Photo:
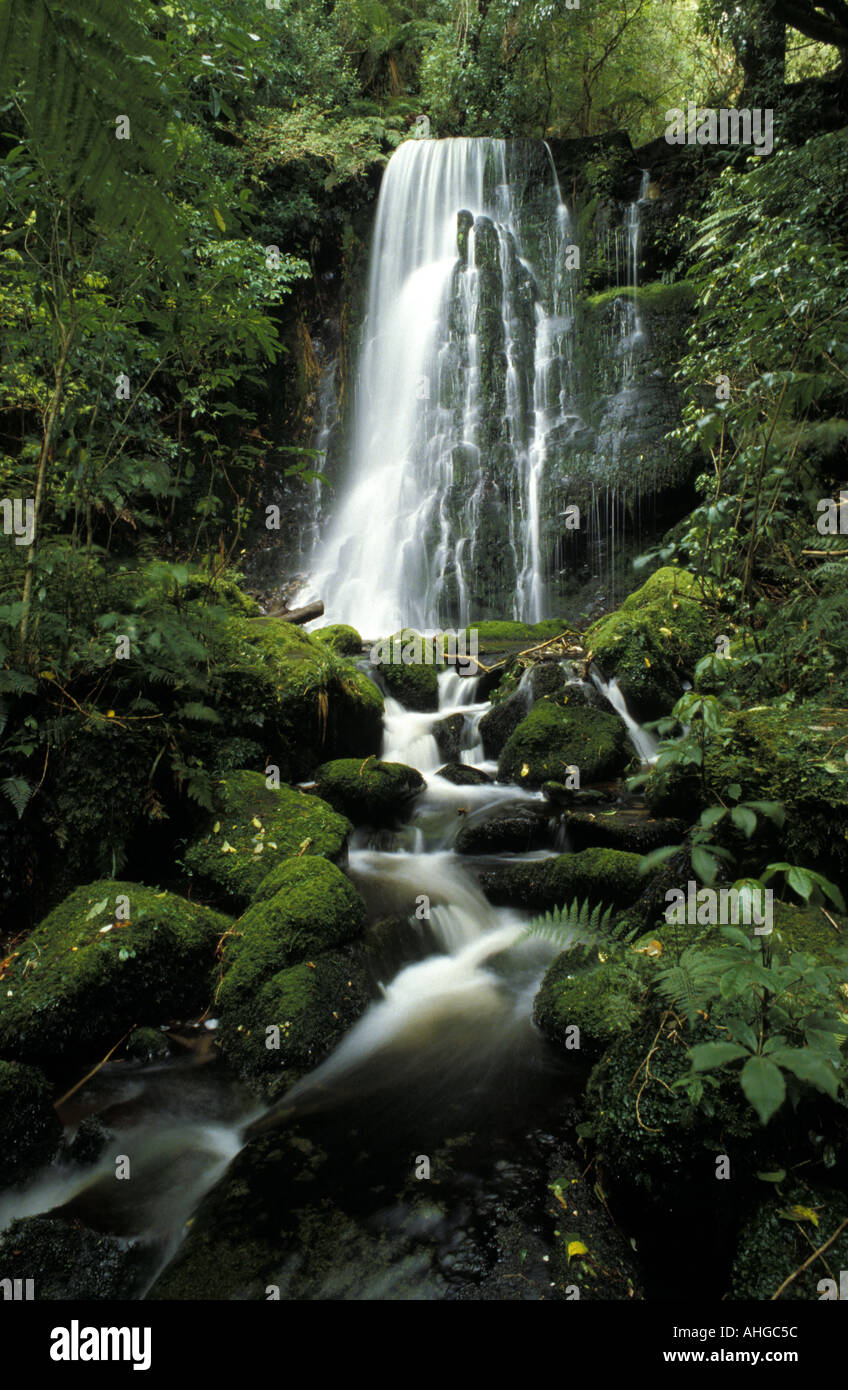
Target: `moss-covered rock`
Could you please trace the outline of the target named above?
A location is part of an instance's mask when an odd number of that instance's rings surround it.
[[[685,822],[678,819],[656,819],[643,812],[615,810],[590,812],[586,811],[564,810],[562,824],[573,847],[578,850],[593,846],[614,848],[640,854],[646,854],[657,847],[681,843],[686,830]]]
[[[126,1049],[127,1055],[136,1061],[144,1063],[163,1060],[170,1055],[170,1048],[167,1037],[157,1028],[147,1027],[140,1027],[134,1029],[127,1042]]]
[[[249,1079],[266,1081],[275,1092],[290,1083],[296,1072],[314,1064],[337,1041],[345,1027],[357,1018],[368,997],[368,983],[359,959],[333,950],[360,937],[365,923],[365,908],[351,882],[329,861],[317,858],[292,860],[278,866],[260,890],[259,900],[243,915],[224,945],[223,976],[215,1004],[220,1015],[219,1039],[224,1052]]]
[[[409,804],[425,787],[424,779],[418,771],[403,764],[374,760],[340,759],[320,766],[315,775],[319,795],[323,800],[356,823],[383,824],[402,814]]]
[[[508,739],[500,755],[498,769],[499,777],[530,786],[539,786],[545,781],[563,779],[569,767],[578,767],[583,782],[613,777],[622,772],[631,757],[623,724],[615,715],[583,706],[561,705],[546,697],[537,703]]]
[[[607,1045],[620,1035],[629,1032],[638,1019],[644,987],[634,969],[625,969],[616,961],[599,959],[596,952],[594,963],[585,964],[582,951],[579,965],[575,965],[574,951],[565,951],[556,958],[547,971],[534,1001],[533,1020],[550,1041],[565,1049],[570,1059],[595,1060]]]
[[[364,644],[362,638],[358,631],[350,625],[342,624],[331,624],[326,627],[316,630],[313,635],[317,640],[327,645],[336,653],[343,656],[360,656]]]
[[[552,833],[549,815],[530,807],[490,813],[478,818],[471,818],[462,825],[455,839],[455,851],[461,854],[495,854],[501,852],[522,852],[547,846],[551,843]]]
[[[730,1276],[729,1297],[734,1300],[770,1301],[787,1279],[808,1261],[812,1248],[819,1248],[833,1237],[846,1216],[846,1199],[843,1193],[825,1189],[814,1189],[796,1182],[770,1193],[746,1222],[741,1232]],[[846,1228],[826,1251],[827,1267],[819,1260],[815,1260],[782,1289],[779,1302],[819,1300],[827,1293],[834,1297],[834,1288],[819,1289],[820,1281],[833,1277],[836,1295],[840,1294],[840,1272],[848,1267],[848,1232]],[[816,1215],[816,1224],[803,1215],[794,1220],[788,1213],[790,1208]]]
[[[163,1020],[201,1010],[209,1003],[210,973],[217,943],[230,925],[230,919],[206,907],[134,882],[102,880],[77,889],[47,917],[20,946],[7,972],[0,1002],[0,1055],[39,1062],[46,1067],[89,1056],[104,1044],[111,1045],[140,1018]]]
[[[232,722],[261,735],[266,756],[279,766],[283,780],[300,780],[309,777],[319,763],[333,757],[376,755],[381,742],[383,699],[375,684],[349,660],[337,654],[330,646],[293,624],[271,617],[246,619],[232,618],[227,646],[216,652],[222,688],[219,704]]]
[[[121,1237],[92,1231],[77,1221],[67,1221],[58,1216],[46,1215],[16,1219],[0,1237],[0,1267],[4,1278],[33,1280],[34,1299],[79,1302],[139,1298],[157,1260],[156,1248],[127,1241]]]
[[[220,1044],[229,1062],[250,1082],[271,1099],[278,1097],[300,1077],[326,1057],[347,1030],[360,1016],[371,998],[368,977],[357,954],[350,952],[329,952],[277,972],[260,984],[252,982],[252,972],[246,967],[225,977],[219,1000],[222,1015],[219,1033]]]
[[[713,625],[693,576],[686,571],[667,567],[657,571],[613,613],[599,620],[588,629],[585,638],[591,657],[606,678],[615,677],[633,716],[642,722],[656,718],[669,710],[681,695],[683,679],[692,679],[696,663],[706,652],[714,649]]]
[[[383,659],[375,667],[385,684],[388,693],[408,710],[429,712],[438,710],[438,667],[435,663],[437,654],[433,642],[410,629],[404,629],[375,645]],[[376,652],[372,647],[372,662]]]
[[[561,1296],[573,1300],[575,1288],[581,1301],[626,1301],[643,1297],[631,1248],[623,1233],[614,1222],[605,1201],[599,1200],[599,1189],[582,1173],[583,1166],[566,1157],[556,1156],[550,1169],[548,1213],[553,1220],[554,1253],[550,1263],[550,1273]]]
[[[52,1104],[52,1089],[45,1076],[35,1068],[12,1062],[0,1061],[0,1190],[30,1178],[37,1169],[50,1161],[57,1149],[62,1136],[62,1129]]]
[[[215,789],[216,811],[209,819],[204,832],[185,850],[184,867],[197,878],[202,890],[219,901],[245,907],[274,866],[294,856],[323,856],[336,862],[345,860],[350,822],[322,800],[284,785],[270,788],[261,773],[241,769],[223,778]]]
[[[621,1188],[636,1189],[666,1203],[670,1192],[689,1186],[698,1179],[715,1184],[714,1145],[721,1153],[742,1145],[752,1161],[756,1163],[754,1137],[760,1129],[755,1113],[742,1094],[735,1077],[723,1078],[718,1088],[710,1093],[710,1110],[692,1104],[684,1091],[675,1088],[675,1083],[689,1075],[688,1047],[714,1038],[714,1030],[699,1024],[682,1035],[671,1016],[658,1028],[658,1018],[646,1015],[642,1022],[612,1043],[590,1074],[585,1093],[595,1142],[608,1181]]]
[[[691,822],[705,804],[728,803],[727,789],[735,784],[742,790],[739,799],[781,801],[786,815],[781,827],[761,815],[754,844],[764,863],[771,859],[820,868],[831,877],[848,881],[848,769],[841,754],[848,732],[848,712],[809,704],[795,708],[765,705],[738,711],[726,709],[722,717],[732,736],[708,740],[704,769],[705,793],[701,778],[673,771],[653,771],[645,788],[645,799],[655,814],[687,815]],[[714,833],[720,838],[726,827],[721,822]]]
[[[792,952],[812,955],[823,964],[833,959],[835,953],[845,950],[848,945],[848,917],[839,914],[830,906],[827,917],[819,907],[801,906],[775,902],[773,906],[772,923],[773,929],[772,940],[774,948],[783,955]]]
[[[490,777],[480,769],[472,765],[459,763],[449,763],[439,769],[437,775],[454,785],[482,785],[491,781]]]
[[[621,907],[632,905],[644,890],[644,880],[639,872],[639,856],[615,850],[597,848],[525,863],[506,863],[482,875],[481,884],[489,899],[497,905],[524,906],[536,910],[546,910],[566,905],[577,899]]]

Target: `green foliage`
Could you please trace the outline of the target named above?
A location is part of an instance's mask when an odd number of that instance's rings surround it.
[[[527,936],[542,938],[567,946],[572,943],[580,936],[588,936],[593,940],[597,935],[610,933],[615,908],[598,902],[592,907],[588,898],[581,903],[576,897],[570,904],[565,904],[534,919],[525,930]]]

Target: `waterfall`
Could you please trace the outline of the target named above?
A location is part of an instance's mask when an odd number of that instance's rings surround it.
[[[545,613],[545,561],[541,537],[540,491],[552,432],[575,419],[569,403],[572,376],[571,229],[549,152],[543,144],[485,139],[407,140],[393,154],[382,181],[370,258],[366,315],[357,371],[350,458],[335,517],[313,555],[309,593],[323,597],[328,614],[376,636],[410,624],[419,628],[468,623],[472,617],[504,616],[503,593],[512,593],[512,616],[533,621]]]
[[[594,665],[589,673],[596,687],[609,703],[624,723],[627,733],[636,751],[645,765],[653,765],[657,760],[659,745],[658,737],[639,725],[629,711],[623,694],[614,676],[607,683],[601,676]]]

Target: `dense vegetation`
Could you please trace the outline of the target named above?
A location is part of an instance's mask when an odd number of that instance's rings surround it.
[[[267,1004],[307,1020],[291,1066],[305,1070],[365,1004],[368,970],[345,954],[362,930],[362,904],[337,866],[352,819],[379,825],[420,790],[408,769],[368,761],[380,752],[381,697],[354,665],[359,635],[340,627],[312,637],[261,612],[270,594],[245,583],[288,479],[308,506],[327,481],[314,451],[316,360],[305,322],[323,303],[325,274],[356,276],[382,167],[422,112],[435,135],[585,139],[585,206],[615,197],[614,147],[591,138],[626,130],[633,147],[662,138],[667,107],[760,100],[776,111],[777,145],[768,159],[722,149],[670,176],[680,217],[664,233],[662,280],[692,307],[687,350],[674,369],[683,409],[672,443],[687,461],[696,503],[638,563],[640,591],[577,638],[664,739],[656,768],[631,782],[661,823],[661,844],[595,840],[559,868],[500,875],[492,899],[552,909],[548,933],[587,924],[610,939],[546,980],[536,1017],[557,1041],[565,996],[596,1046],[584,1138],[636,1186],[650,1186],[652,1121],[667,1122],[669,1099],[650,1086],[643,1112],[620,1081],[643,1058],[674,1058],[666,1091],[685,1113],[678,1153],[744,1140],[749,1191],[765,1173],[803,1213],[810,1205],[785,1176],[793,1162],[835,1170],[844,1128],[845,949],[818,934],[824,920],[843,933],[848,866],[848,522],[836,503],[848,477],[848,28],[841,5],[743,0],[729,16],[718,1],[416,0],[129,0],[0,0],[0,497],[32,499],[30,534],[4,534],[0,560],[0,905],[4,906],[2,980],[29,928],[47,967],[24,980],[8,1028],[56,972],[51,1004],[75,1064],[121,1031],[113,974],[118,960],[156,968],[144,1004],[202,1008],[213,980],[234,1067],[250,1074],[239,1007],[261,1026]],[[501,777],[547,788],[550,803],[580,813],[550,769],[580,761],[598,782],[624,772],[628,752],[617,716],[564,704],[556,688],[502,727]],[[782,935],[777,949],[737,931],[719,939],[660,932],[662,889],[693,874],[701,884],[777,889]],[[438,699],[432,669],[398,669],[390,693],[423,710]],[[120,955],[95,939],[122,893],[142,899]],[[73,940],[87,973],[73,987],[49,952]],[[266,791],[266,768],[285,784],[316,776],[321,799]],[[51,1062],[39,1025],[22,1049],[0,1042],[25,1064]],[[488,720],[513,697],[521,664],[507,673]],[[306,955],[317,954],[334,996],[327,1005]],[[766,1285],[738,1274],[738,1288],[763,1296]],[[224,914],[245,910],[246,939]]]

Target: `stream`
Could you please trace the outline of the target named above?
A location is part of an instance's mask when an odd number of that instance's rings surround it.
[[[172,1035],[172,1056],[144,1064],[128,1061],[108,1062],[59,1109],[69,1141],[82,1120],[96,1118],[107,1132],[105,1147],[93,1163],[76,1162],[73,1148],[21,1191],[0,1198],[0,1230],[14,1217],[48,1213],[80,1220],[89,1228],[141,1246],[144,1253],[130,1294],[143,1297],[172,1258],[194,1213],[250,1138],[293,1126],[325,1161],[309,1208],[343,1214],[335,1247],[332,1221],[321,1223],[321,1242],[332,1251],[318,1260],[306,1243],[273,1274],[281,1298],[394,1298],[545,1297],[553,1222],[544,1209],[550,1161],[574,1119],[569,1098],[580,1092],[563,1059],[531,1024],[532,998],[558,946],[527,936],[528,912],[491,907],[477,883],[478,872],[505,857],[458,855],[452,846],[459,828],[493,812],[545,805],[542,794],[493,781],[460,787],[439,774],[442,760],[434,733],[435,723],[457,713],[463,717],[461,761],[494,779],[497,765],[484,759],[478,724],[489,704],[476,699],[477,680],[446,671],[439,675],[439,710],[414,714],[387,696],[383,757],[417,767],[427,782],[407,820],[392,830],[357,829],[351,839],[348,869],[374,922],[398,914],[414,925],[415,957],[382,980],[378,997],[330,1055],[269,1110],[238,1084],[215,1054],[214,1019]],[[509,1241],[520,1241],[524,1288],[515,1293],[484,1291]],[[508,858],[537,858],[569,849],[552,819],[549,848]],[[132,1181],[115,1179],[121,1156],[130,1159]]]

